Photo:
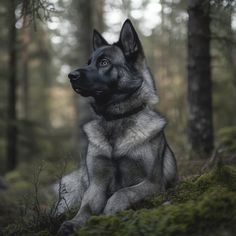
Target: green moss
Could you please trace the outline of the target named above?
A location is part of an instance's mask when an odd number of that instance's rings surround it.
[[[34,234],[31,236],[51,236],[53,235],[46,230],[44,230],[42,231]]]
[[[5,234],[3,235],[10,236],[16,235],[25,236],[51,236],[55,234],[51,234],[48,230],[44,230],[37,232],[32,231],[34,230],[30,230],[26,228],[26,229],[21,226],[23,225],[16,224],[12,224],[10,225],[5,229],[3,233]]]
[[[9,224],[9,222],[13,222],[11,221],[15,218],[16,212],[16,204],[12,202],[9,198],[8,194],[5,193],[5,191],[1,192],[0,190],[0,229],[5,226]],[[0,234],[1,236],[1,232]]]
[[[154,236],[191,235],[235,235],[236,229],[236,194],[235,189],[236,181],[236,169],[228,166],[219,166],[210,172],[193,179],[179,183],[175,189],[171,189],[166,193],[151,198],[144,201],[139,205],[135,206],[136,211],[132,210],[126,211],[110,216],[101,216],[93,217],[84,227],[80,229],[77,235],[89,236],[96,235],[103,236],[110,235],[119,236],[123,235],[127,236],[146,235]],[[169,204],[162,204],[168,201]]]
[[[140,235],[154,235],[159,236],[184,235],[207,235],[210,233],[216,232],[220,229],[223,229],[229,233],[236,232],[235,224],[236,222],[236,197],[235,193],[227,190],[227,189],[219,187],[215,187],[204,193],[199,201],[189,201],[185,203],[181,203],[168,205],[164,205],[151,209],[143,209],[136,211],[127,211],[111,216],[102,216],[94,217],[79,231],[78,235],[89,236],[95,235],[104,236],[112,235],[116,236],[121,235],[131,236]]]
[[[16,220],[16,222],[11,224],[4,228],[3,233],[4,236],[11,236],[15,235],[26,236],[48,236],[55,235],[59,227],[64,220],[64,218],[54,218],[49,214],[45,212],[41,212],[40,215],[35,214],[35,212],[32,212],[33,215],[28,215],[21,217],[20,218]]]
[[[224,151],[226,151],[228,153],[235,153],[236,149],[236,126],[231,126],[229,127],[225,127],[219,130],[217,134],[218,146],[223,147],[224,147]]]
[[[168,190],[166,193],[156,195],[137,204],[132,209],[109,216],[102,215],[92,217],[85,226],[73,235],[88,236],[137,236],[141,235],[150,236],[200,236],[221,236],[223,235],[232,236],[236,235],[236,168],[219,164],[216,168],[209,172],[197,177],[182,181],[173,189]],[[8,236],[12,235],[33,236],[48,236],[55,235],[55,233],[64,219],[55,219],[44,213],[30,218],[26,217],[21,221],[16,224],[13,224],[5,228],[4,235]],[[75,209],[67,213],[66,218],[70,220],[75,213]]]

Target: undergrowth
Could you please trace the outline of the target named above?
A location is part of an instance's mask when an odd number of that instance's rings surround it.
[[[156,195],[133,206],[133,209],[121,212],[111,216],[106,216],[102,215],[93,217],[79,230],[73,235],[88,236],[136,236],[141,235],[154,236],[186,236],[212,236],[224,235],[231,236],[236,235],[236,168],[229,166],[220,164],[210,171],[199,176],[195,177],[179,182],[174,189],[170,189],[164,193]],[[50,236],[55,234],[62,221],[70,218],[74,215],[75,211],[70,212],[63,218],[53,217],[45,211],[41,211],[35,215],[35,209],[31,209],[31,214],[27,214],[6,227],[2,231],[2,235],[8,236],[12,235],[27,236]]]

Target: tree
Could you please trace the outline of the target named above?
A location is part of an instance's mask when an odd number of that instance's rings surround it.
[[[229,4],[225,10],[223,12],[225,16],[223,22],[226,33],[225,41],[223,37],[225,49],[225,56],[228,63],[229,70],[231,73],[232,81],[232,85],[233,83],[235,90],[235,94],[236,92],[236,73],[235,54],[235,43],[234,34],[232,26],[232,22],[234,7],[234,5]]]
[[[16,168],[17,162],[17,158],[18,150],[17,152],[18,130],[17,126],[19,122],[17,119],[17,87],[18,89],[17,83],[18,75],[20,74],[17,68],[18,61],[17,60],[17,30],[15,25],[17,21],[15,12],[20,9],[21,14],[20,17],[23,18],[23,22],[25,23],[27,19],[28,23],[34,23],[35,28],[36,30],[36,20],[49,20],[51,12],[55,12],[54,5],[48,1],[36,0],[30,0],[32,1],[24,0],[12,0],[8,2],[8,26],[9,24],[8,33],[8,53],[9,57],[8,62],[8,96],[7,121],[7,133],[6,137],[7,145],[6,151],[7,167],[8,172]],[[24,95],[24,105],[25,115],[27,118],[28,110],[28,99],[29,101],[28,92],[28,53],[27,46],[29,42],[28,34],[27,30],[29,29],[24,28],[21,42],[23,47],[22,48],[23,79]]]
[[[208,154],[213,150],[213,139],[212,94],[212,87],[210,61],[211,63],[210,54],[210,1],[194,0],[188,0],[188,12],[189,16],[188,25],[188,113],[188,136],[192,151],[195,153]]]
[[[236,122],[236,118],[234,115],[235,111],[236,91],[236,62],[235,58],[236,53],[235,42],[235,32],[233,26],[233,18],[235,10],[235,3],[229,1],[227,2],[219,1],[215,1],[211,3],[211,60],[212,76],[214,83],[214,91],[213,95],[214,107],[214,127],[217,132],[224,126],[234,126]]]
[[[17,37],[15,24],[16,22],[16,18],[15,14],[16,6],[16,2],[17,1],[13,0],[8,2],[9,6],[8,4],[9,28],[9,34],[8,38],[9,42],[9,59],[8,64],[9,68],[8,69],[9,72],[8,77],[9,75],[8,82],[8,98],[7,129],[7,168],[8,170],[12,170],[16,167],[17,157],[17,129],[16,118],[17,120],[16,113],[16,102],[17,100],[16,95],[17,83],[16,85],[17,65],[16,45]]]
[[[28,48],[30,40],[30,34],[29,27],[27,27],[29,23],[28,22],[28,16],[25,14],[24,13],[23,20],[23,25],[21,37],[21,43],[22,51],[21,49],[22,68],[22,85],[23,89],[22,93],[23,97],[23,107],[24,117],[27,121],[29,114],[29,52]]]
[[[75,67],[80,67],[85,65],[92,51],[92,40],[93,28],[97,28],[98,30],[103,31],[104,29],[103,16],[103,12],[104,0],[93,1],[91,0],[72,0],[72,6],[74,10],[74,14],[73,19],[76,27],[75,36],[77,40],[77,48],[75,49],[77,61],[75,61]],[[75,142],[76,152],[79,151],[79,153],[84,154],[85,149],[86,145],[86,139],[81,128],[81,124],[85,122],[92,115],[88,111],[88,106],[87,99],[84,98],[75,94],[76,118],[75,138]]]

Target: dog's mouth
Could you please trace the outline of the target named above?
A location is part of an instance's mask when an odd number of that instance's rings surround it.
[[[75,92],[81,95],[86,97],[91,96],[100,97],[98,96],[103,96],[103,95],[107,93],[103,90],[98,90],[100,89],[93,90],[86,88],[80,87],[82,86],[74,85],[72,83],[72,87]]]
[[[76,87],[72,85],[73,89],[76,93],[81,95],[85,97],[91,96],[91,91],[84,89],[85,88]]]

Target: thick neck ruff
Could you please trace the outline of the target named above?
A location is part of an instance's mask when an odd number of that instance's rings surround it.
[[[84,125],[84,130],[88,138],[90,145],[94,146],[99,150],[105,155],[109,157],[116,156],[121,156],[126,154],[132,149],[150,140],[157,135],[162,132],[166,124],[166,120],[158,113],[153,111],[146,107],[144,110],[134,114],[126,118],[125,118],[124,122],[128,121],[132,119],[132,125],[127,128],[122,136],[117,135],[117,139],[112,147],[109,141],[105,135],[106,132],[104,128],[101,124],[101,120],[94,120]],[[106,121],[109,122],[119,122],[117,121]]]

